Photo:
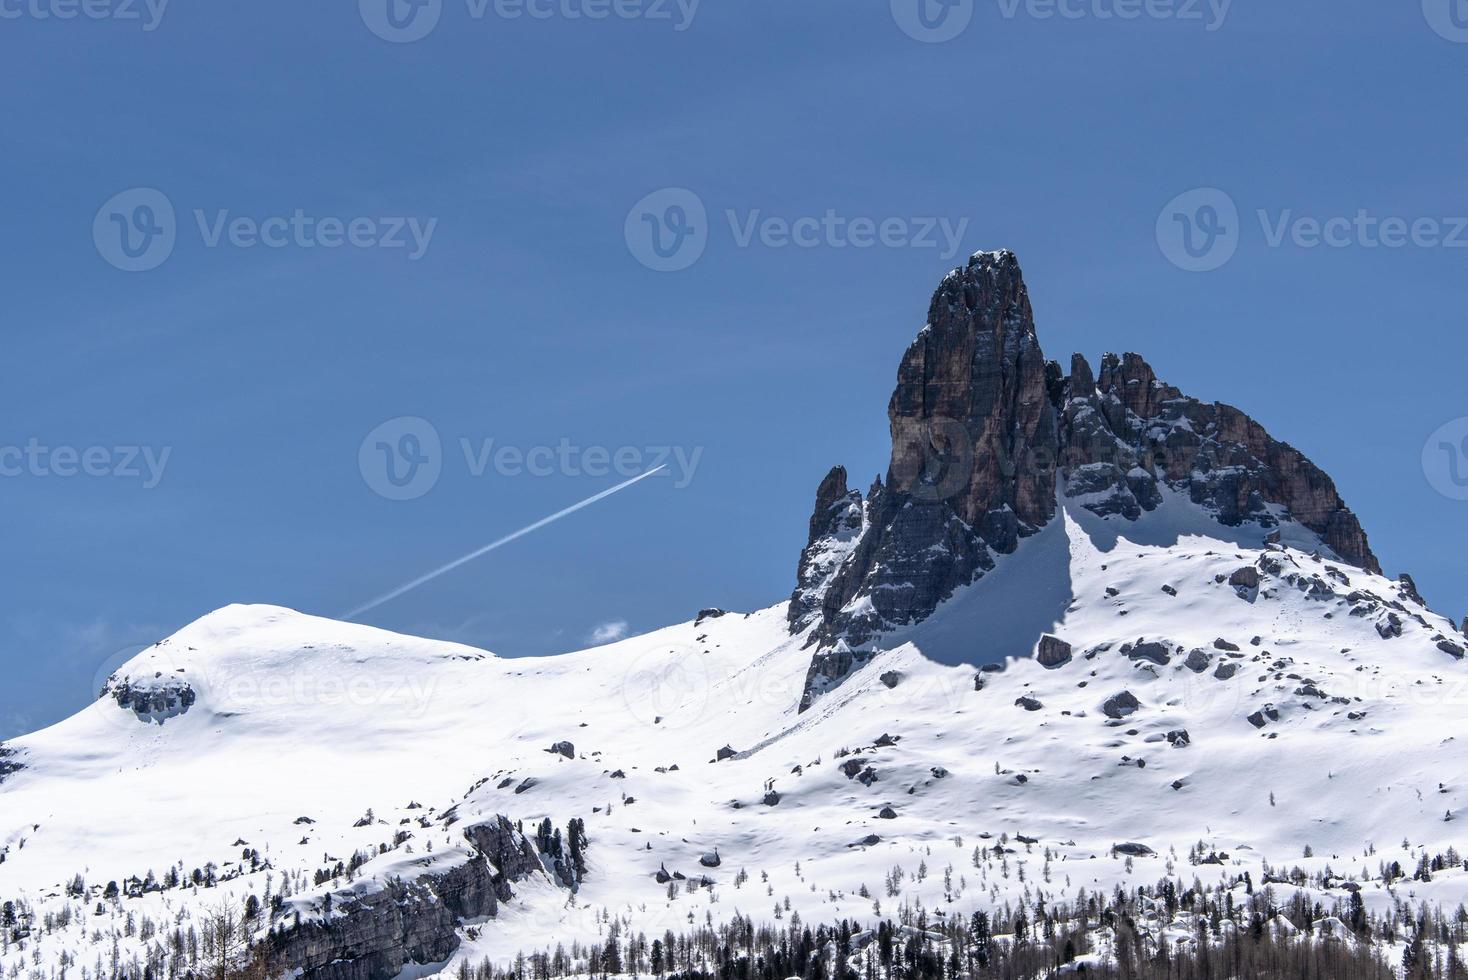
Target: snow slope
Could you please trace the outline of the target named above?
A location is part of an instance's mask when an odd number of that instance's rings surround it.
[[[796,910],[808,923],[889,911],[907,901],[959,915],[986,906],[1177,876],[1186,883],[1275,864],[1368,880],[1382,859],[1403,862],[1463,841],[1455,815],[1468,804],[1465,681],[1461,635],[1396,582],[1323,558],[1291,527],[1284,547],[1238,536],[1174,499],[1136,523],[1100,518],[1074,505],[920,626],[888,638],[885,651],[802,713],[797,711],[812,651],[787,633],[785,607],[712,617],[564,657],[515,659],[264,606],[232,606],[207,616],[124,665],[98,703],[61,724],[7,744],[24,768],[0,781],[0,899],[23,899],[38,913],[94,903],[106,882],[216,864],[219,887],[165,890],[122,900],[136,914],[187,921],[226,898],[242,901],[407,833],[414,835],[362,869],[363,879],[296,888],[291,907],[311,914],[325,896],[464,859],[463,826],[499,813],[525,824],[585,819],[589,874],[575,893],[542,875],[519,883],[495,919],[467,929],[456,957],[422,972],[604,934],[610,914],[648,935],[738,913],[765,920]],[[85,921],[0,952],[0,968],[92,952]],[[1451,871],[1417,887],[1419,897],[1454,905],[1468,896],[1468,875]],[[1070,662],[1047,670],[1032,655],[1042,632],[1071,644]],[[1103,706],[1122,691],[1135,697],[1136,711],[1111,719]],[[1229,856],[1222,866],[1188,864],[1197,843]],[[1393,898],[1380,884],[1366,884],[1367,903],[1384,909]],[[248,871],[241,849],[255,848],[270,870]],[[1259,573],[1258,589],[1229,583],[1245,567]],[[660,868],[711,883],[657,882]],[[90,891],[69,899],[63,889],[79,873]],[[121,936],[123,957],[144,951],[143,939]],[[574,759],[549,749],[562,740],[574,743]]]

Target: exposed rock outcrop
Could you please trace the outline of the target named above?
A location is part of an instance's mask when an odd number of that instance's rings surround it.
[[[1043,358],[1028,290],[1013,252],[981,252],[945,277],[930,302],[927,321],[902,358],[888,412],[892,443],[889,468],[865,496],[848,487],[846,470],[836,466],[820,484],[789,610],[790,627],[816,645],[801,707],[871,659],[883,634],[924,620],[957,589],[975,581],[1055,516],[1059,497],[1103,517],[1137,519],[1160,506],[1170,493],[1183,496],[1227,526],[1251,525],[1272,530],[1288,519],[1313,532],[1343,560],[1375,572],[1380,567],[1355,516],[1345,505],[1329,477],[1291,446],[1271,438],[1258,423],[1231,405],[1201,403],[1160,380],[1139,354],[1103,355],[1098,376],[1084,356],[1073,354],[1068,372]]]
[[[273,969],[298,972],[302,980],[387,980],[401,972],[408,962],[424,964],[445,961],[459,945],[458,928],[462,920],[495,916],[500,903],[514,896],[509,884],[545,870],[530,842],[504,816],[466,828],[463,833],[473,852],[460,863],[427,856],[421,860],[425,870],[416,875],[397,874],[386,877],[378,888],[356,889],[331,898],[330,914],[301,919],[284,918],[269,936]]]
[[[4,743],[0,743],[0,783],[4,782],[7,777],[22,770],[24,766],[17,759],[16,751],[7,747]]]
[[[833,470],[821,484],[791,608],[792,626],[818,625],[816,637],[823,645],[858,648],[877,633],[922,620],[958,588],[994,566],[992,552],[1007,553],[1054,514],[1055,425],[1028,293],[1013,253],[980,253],[945,278],[931,300],[927,324],[903,356],[888,412],[893,445],[886,481],[877,480],[865,501],[845,488],[845,470]],[[864,507],[865,520],[858,526],[854,516]]]
[[[1072,645],[1052,635],[1047,634],[1041,637],[1036,653],[1037,661],[1044,667],[1051,669],[1064,665],[1072,659]]]

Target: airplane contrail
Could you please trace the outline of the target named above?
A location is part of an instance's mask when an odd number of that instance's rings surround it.
[[[539,520],[417,578],[367,603],[339,616],[343,620],[351,620],[409,592],[455,569],[518,539],[625,489],[667,468],[664,464],[632,478]]]

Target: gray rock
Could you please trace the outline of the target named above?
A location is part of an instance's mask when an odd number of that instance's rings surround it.
[[[555,743],[546,751],[552,754],[557,754],[569,759],[575,759],[575,748],[572,742],[563,740]]]
[[[1260,577],[1258,569],[1253,566],[1246,566],[1236,570],[1229,576],[1228,583],[1236,588],[1257,589],[1260,584]]]
[[[1072,648],[1070,644],[1051,635],[1047,634],[1042,636],[1037,649],[1036,658],[1041,665],[1048,669],[1057,668],[1072,660]]]
[[[1211,664],[1211,659],[1207,653],[1200,649],[1193,649],[1188,655],[1184,663],[1186,667],[1196,673],[1201,673],[1206,670]]]
[[[1129,856],[1151,856],[1156,853],[1149,847],[1140,843],[1130,842],[1114,845],[1112,850],[1117,853]]]
[[[890,806],[885,806],[879,811],[878,816],[880,819],[891,820],[897,818],[897,812]]]
[[[1214,640],[1213,645],[1216,649],[1227,652],[1239,652],[1240,647],[1221,638]]]
[[[459,928],[463,920],[496,916],[499,903],[514,897],[510,885],[545,869],[536,856],[532,845],[503,815],[489,822],[467,828],[464,832],[475,853],[463,864],[409,878],[391,878],[377,893],[337,895],[331,920],[326,924],[309,920],[295,927],[287,916],[270,938],[274,968],[295,973],[303,980],[391,980],[410,962],[429,963],[448,959],[460,945]]]
[[[1140,709],[1141,705],[1137,698],[1128,691],[1123,691],[1107,699],[1102,706],[1102,711],[1108,718],[1117,719],[1125,718]]]
[[[1236,663],[1231,663],[1223,662],[1218,664],[1213,676],[1220,680],[1226,680],[1230,679],[1238,672],[1240,665]]]
[[[1023,708],[1027,711],[1037,711],[1043,709],[1043,704],[1038,700],[1032,697],[1023,696],[1015,700],[1015,705]]]
[[[1143,642],[1131,648],[1127,655],[1133,660],[1145,660],[1160,666],[1165,666],[1170,662],[1171,656],[1170,649],[1167,645],[1157,642]]]

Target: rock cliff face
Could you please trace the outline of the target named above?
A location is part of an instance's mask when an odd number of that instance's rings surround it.
[[[1055,423],[1046,385],[1046,367],[1036,336],[1028,293],[1013,253],[982,253],[944,279],[931,302],[927,324],[905,353],[888,409],[893,450],[885,484],[878,479],[865,499],[845,489],[845,470],[833,471],[821,485],[790,611],[795,630],[817,625],[815,636],[823,645],[856,648],[887,627],[921,620],[957,588],[993,566],[993,552],[1007,553],[1054,514]]]
[[[1037,338],[1030,298],[1013,252],[981,252],[943,279],[930,304],[927,323],[904,354],[889,407],[893,451],[885,482],[879,478],[865,497],[847,487],[846,470],[837,466],[821,483],[790,606],[790,626],[816,646],[803,705],[871,656],[874,637],[922,620],[947,598],[994,567],[994,554],[1008,554],[1055,516],[1059,495],[1097,514],[1134,520],[1162,504],[1164,486],[1181,493],[1231,527],[1250,522],[1266,528],[1290,519],[1313,531],[1345,561],[1379,572],[1364,532],[1328,476],[1293,448],[1270,437],[1259,424],[1231,405],[1203,403],[1158,380],[1152,368],[1137,354],[1103,356],[1099,379],[1083,356],[1074,354],[1068,371],[1045,359]]]
[[[435,963],[447,959],[458,946],[461,920],[496,916],[499,902],[512,898],[510,884],[545,870],[530,842],[503,815],[494,820],[468,827],[463,833],[473,850],[467,861],[442,867],[430,860],[429,869],[420,874],[389,877],[378,890],[350,893],[336,899],[329,913],[294,924],[287,917],[270,936],[270,953],[273,970],[296,973],[304,980],[387,980],[399,974],[408,963]]]

